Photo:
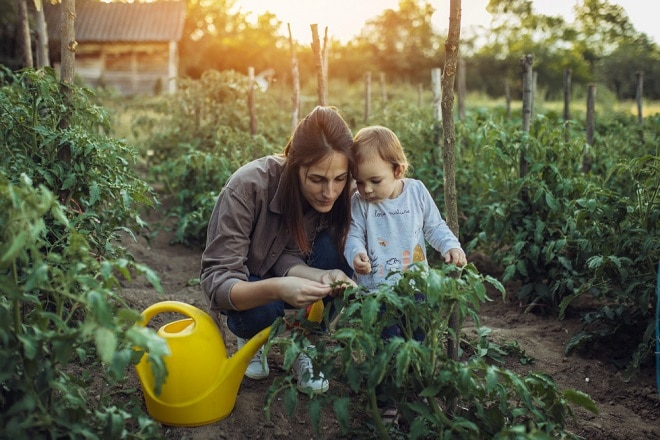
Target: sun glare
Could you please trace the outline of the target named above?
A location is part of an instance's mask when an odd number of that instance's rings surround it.
[[[367,21],[378,16],[386,9],[398,9],[399,0],[334,0],[330,2],[326,0],[237,0],[235,7],[246,13],[251,13],[250,17],[255,23],[258,15],[270,10],[282,23],[282,35],[288,37],[287,24],[291,25],[292,38],[303,44],[311,43],[312,37],[310,25],[317,24],[321,37],[327,26],[329,37],[346,43],[359,34],[364,27]],[[660,28],[655,21],[660,14],[660,2],[656,0],[650,4],[636,0],[609,0],[623,7],[637,30],[645,33],[659,43]],[[472,27],[487,27],[490,23],[491,15],[485,10],[489,0],[462,0],[461,29],[466,32]],[[536,13],[548,15],[562,16],[569,22],[573,22],[573,8],[578,0],[533,0],[533,8]],[[449,0],[428,0],[435,10],[431,20],[438,33],[445,33],[449,24]]]

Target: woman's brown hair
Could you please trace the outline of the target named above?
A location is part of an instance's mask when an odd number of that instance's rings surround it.
[[[348,158],[350,171],[353,165],[352,151],[353,139],[351,131],[335,107],[318,106],[307,115],[296,127],[284,150],[286,164],[281,179],[281,184],[285,194],[298,195],[297,197],[285,197],[282,204],[282,213],[286,225],[292,233],[295,240],[301,250],[306,253],[311,252],[311,246],[304,228],[303,216],[304,212],[304,202],[300,185],[299,173],[300,167],[310,167],[334,152],[341,154]],[[331,210],[326,214],[329,232],[338,249],[343,252],[344,246],[350,225],[350,193],[351,185],[349,177],[341,194],[335,202]]]

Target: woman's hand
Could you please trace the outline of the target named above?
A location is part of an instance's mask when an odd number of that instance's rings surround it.
[[[278,298],[296,308],[303,308],[323,298],[332,293],[333,289],[329,284],[321,283],[304,278],[293,276],[277,277],[278,289]]]
[[[338,269],[331,270],[325,271],[326,273],[322,275],[321,280],[322,283],[327,285],[334,286],[330,294],[332,296],[336,296],[344,291],[348,286],[354,287],[356,286],[355,282],[350,278],[342,271]]]

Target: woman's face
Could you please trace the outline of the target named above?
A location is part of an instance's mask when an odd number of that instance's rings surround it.
[[[330,211],[338,197],[340,196],[348,180],[348,158],[340,153],[334,152],[309,167],[301,167],[299,171],[300,185],[303,196],[308,202],[312,208],[321,213],[326,213]]]

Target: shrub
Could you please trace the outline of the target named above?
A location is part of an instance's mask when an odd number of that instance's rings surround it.
[[[157,360],[167,351],[167,346],[152,330],[134,328],[139,313],[130,309],[116,293],[120,276],[130,279],[132,273],[142,273],[156,288],[160,289],[158,278],[149,268],[123,259],[98,261],[91,252],[91,247],[84,235],[74,229],[54,194],[43,186],[36,188],[27,176],[23,174],[18,185],[11,184],[5,177],[0,177],[0,283],[3,294],[0,298],[0,409],[0,437],[18,439],[75,437],[96,438],[127,438],[130,434],[155,439],[159,428],[134,402],[119,410],[109,392],[113,386],[124,380],[127,366],[137,360],[135,347],[148,351],[160,368],[157,372],[162,381],[165,367]],[[91,383],[102,384],[100,395],[89,393]]]

